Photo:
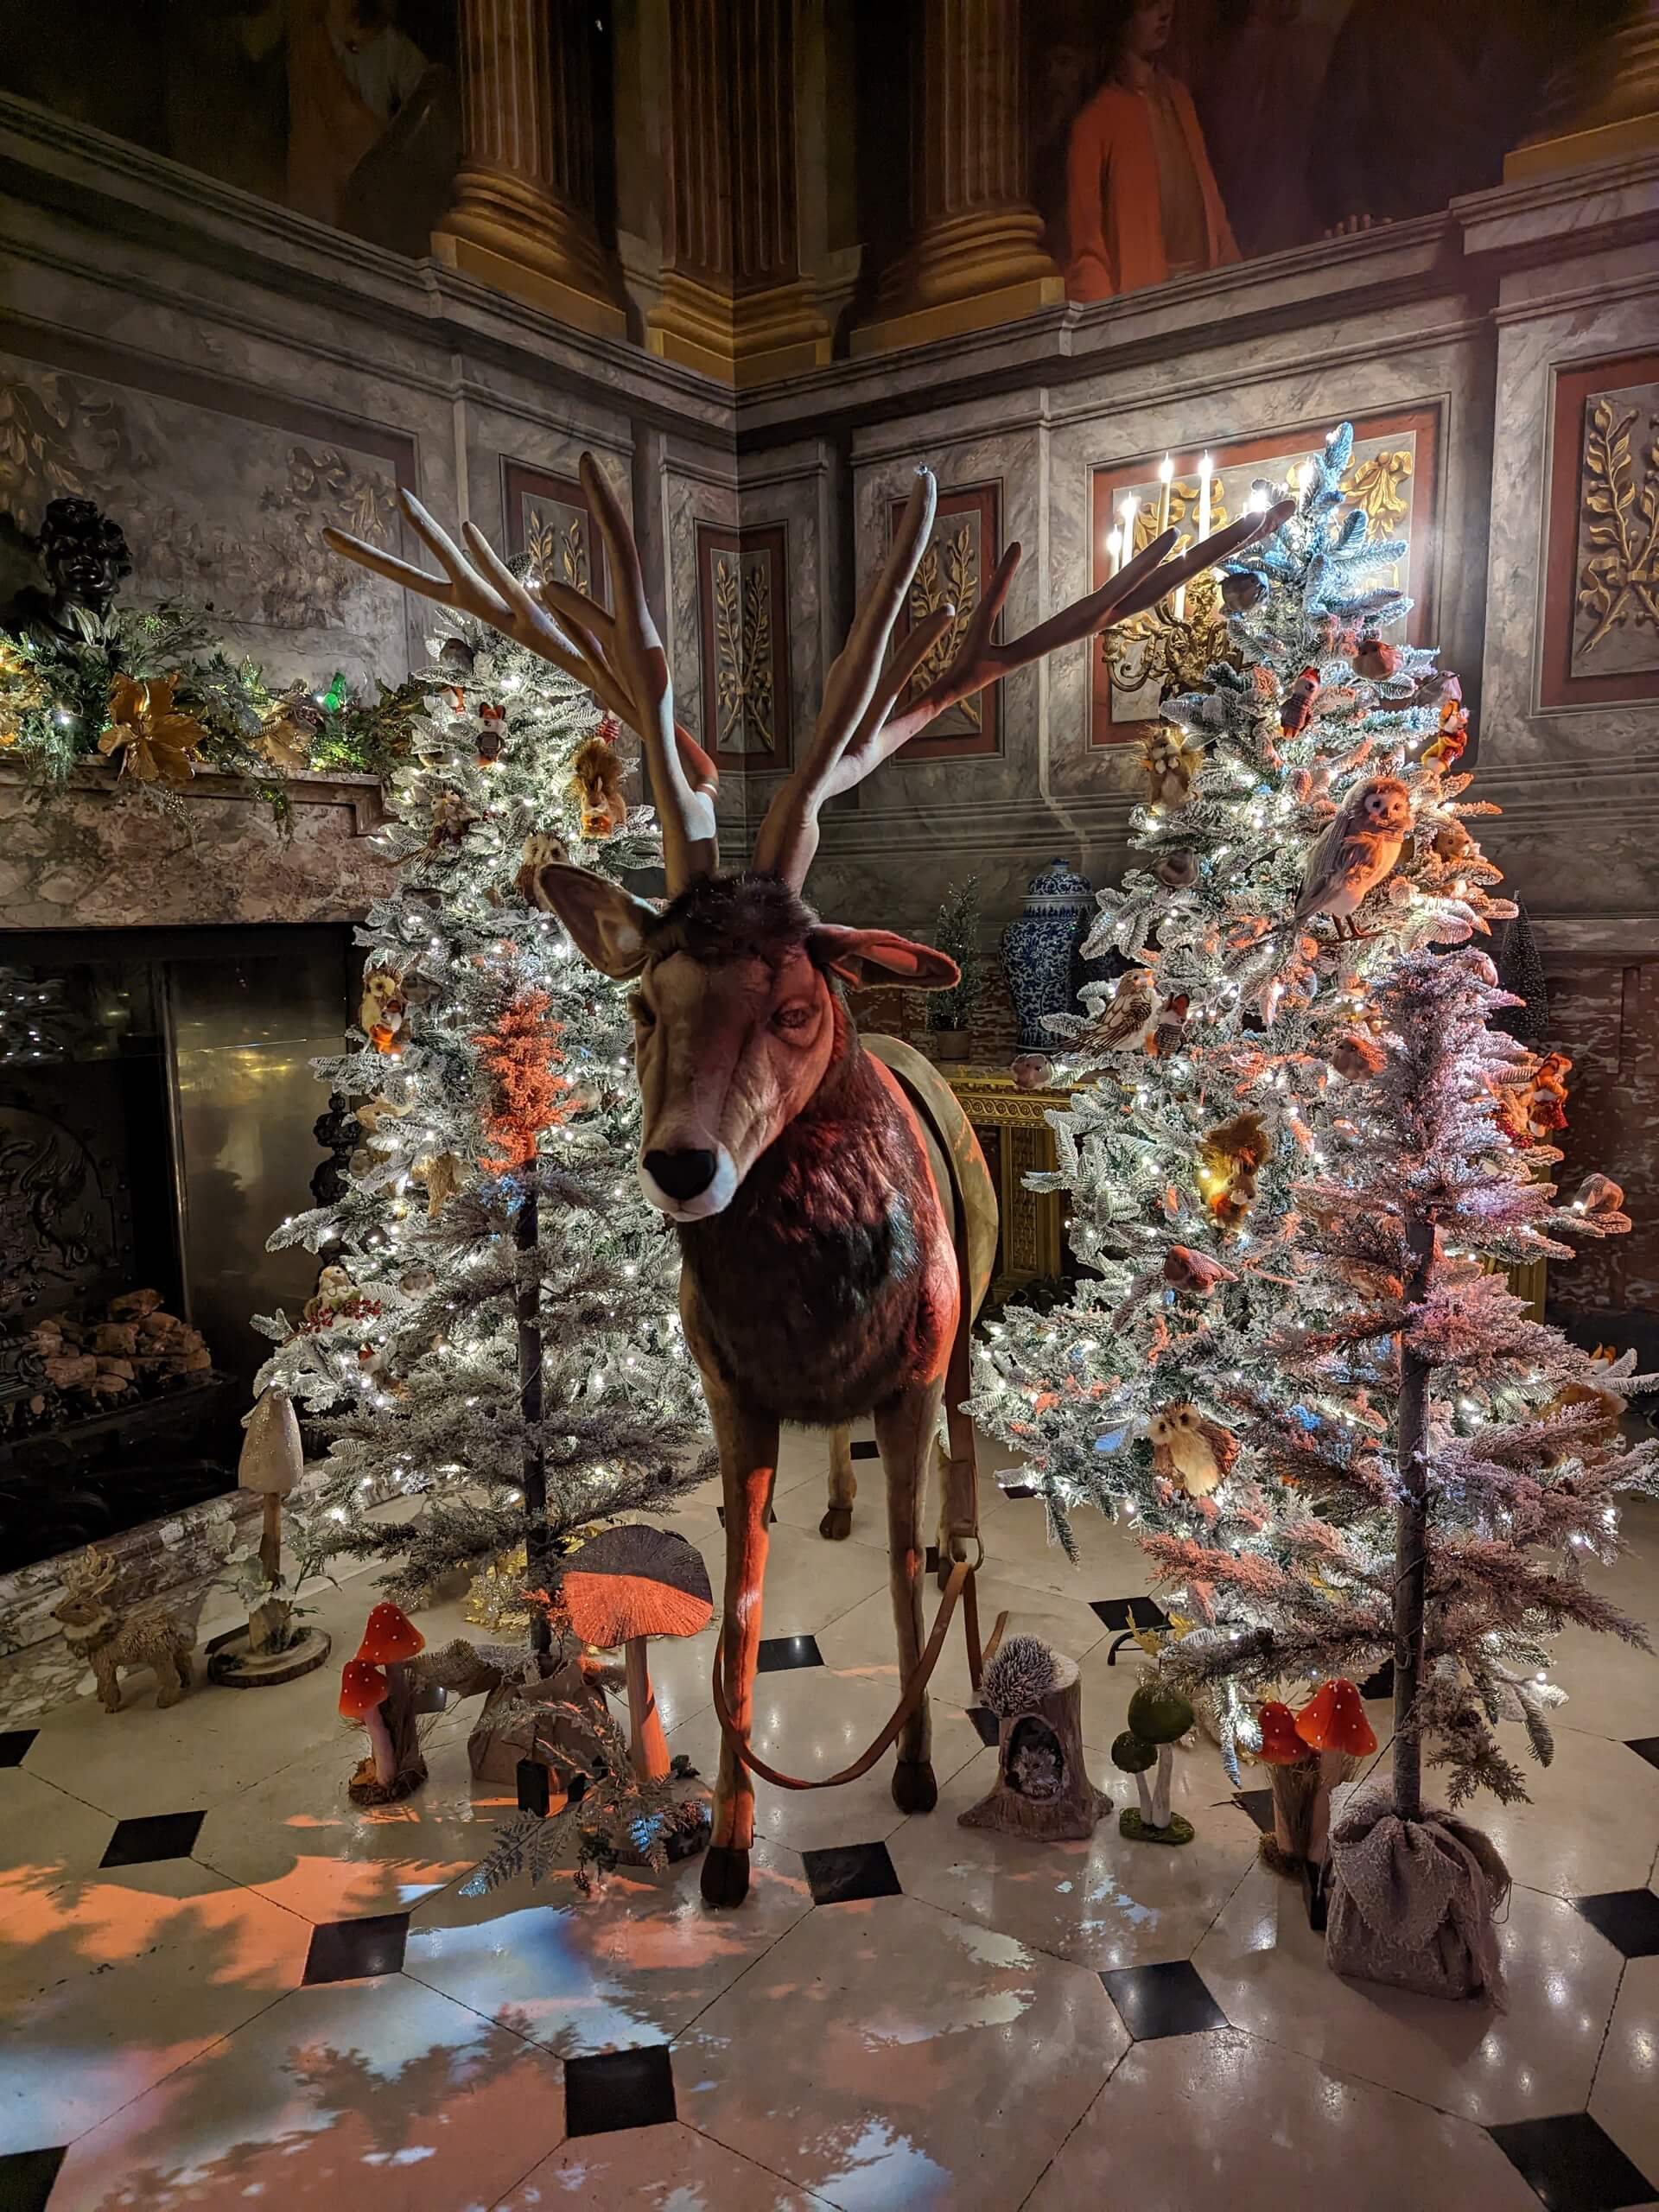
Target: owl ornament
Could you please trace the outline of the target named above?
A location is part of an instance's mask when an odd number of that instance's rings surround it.
[[[1236,1437],[1224,1427],[1206,1418],[1191,1402],[1180,1402],[1164,1408],[1152,1417],[1147,1431],[1153,1449],[1154,1474],[1183,1488],[1188,1496],[1201,1500],[1214,1491],[1230,1472],[1240,1448]]]
[[[550,832],[532,832],[525,837],[521,847],[520,863],[514,882],[521,899],[543,911],[550,911],[541,895],[539,883],[541,870],[547,866],[567,861],[569,855],[563,840]]]
[[[619,727],[612,717],[606,717],[594,735],[585,741],[576,752],[572,765],[572,786],[581,813],[581,833],[584,839],[598,842],[613,836],[626,825],[629,810],[622,791],[623,766],[613,741]]]
[[[1312,849],[1294,914],[1281,928],[1296,929],[1320,912],[1332,916],[1338,938],[1366,936],[1351,918],[1367,897],[1395,868],[1413,827],[1409,791],[1400,779],[1384,775],[1369,779],[1349,799]]]
[[[1144,741],[1137,763],[1148,779],[1147,804],[1178,810],[1185,804],[1193,779],[1203,761],[1203,748],[1190,745],[1181,732],[1169,725],[1159,724]]]

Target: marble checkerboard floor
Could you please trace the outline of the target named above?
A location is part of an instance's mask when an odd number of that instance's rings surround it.
[[[315,2212],[531,2212],[556,2206],[720,2212],[812,2207],[1184,2212],[1224,2200],[1234,2212],[1334,2201],[1347,2212],[1579,2212],[1659,2201],[1659,1661],[1576,1633],[1562,1641],[1560,1753],[1527,1808],[1482,1809],[1516,1880],[1502,1936],[1513,1993],[1505,2015],[1339,1981],[1326,1972],[1298,1895],[1256,1864],[1258,1795],[1236,1795],[1209,1748],[1182,1761],[1176,1802],[1198,1832],[1184,1851],[1128,1844],[1109,1819],[1089,1845],[1034,1846],[956,1824],[992,1776],[957,1642],[942,1662],[934,1727],[938,1809],[905,1819],[889,1799],[887,1764],[844,1790],[793,1796],[760,1787],[753,1890],[735,1913],[704,1910],[695,1862],[665,1876],[622,1875],[594,1903],[560,1881],[470,1900],[460,1890],[502,1808],[468,1793],[466,1707],[435,1723],[424,1791],[378,1814],[352,1811],[343,1789],[359,1744],[334,1715],[335,1669],[269,1694],[203,1689],[162,1713],[146,1688],[115,1719],[83,1696],[0,1733],[0,2212],[206,2212],[258,2203]],[[823,1543],[822,1447],[793,1438],[779,1475],[756,1744],[797,1770],[831,1771],[868,1740],[896,1696],[879,1471],[869,1468],[851,1542]],[[1095,1777],[1124,1802],[1106,1755],[1131,1687],[1117,1638],[1147,1586],[1135,1546],[1093,1515],[1080,1519],[1081,1567],[1048,1545],[1039,1503],[988,1494],[982,1604],[1078,1658]],[[710,1634],[652,1654],[671,1745],[711,1770]],[[1659,1630],[1659,1506],[1637,1503],[1612,1593]],[[348,1656],[370,1600],[362,1580],[328,1593],[320,1616]],[[712,1492],[678,1516],[720,1581],[721,1535]],[[452,1608],[421,1617],[429,1641],[465,1627]]]

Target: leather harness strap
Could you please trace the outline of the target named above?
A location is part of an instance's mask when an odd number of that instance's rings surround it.
[[[973,1541],[978,1556],[953,1561],[928,1641],[901,1692],[899,1703],[876,1738],[852,1764],[828,1777],[809,1780],[787,1774],[762,1760],[733,1722],[725,1693],[725,1623],[716,1640],[713,1674],[713,1700],[724,1739],[742,1767],[779,1788],[797,1791],[836,1787],[861,1777],[895,1740],[918,1709],[938,1662],[959,1599],[962,1602],[970,1681],[977,1694],[985,1665],[995,1654],[1007,1628],[1007,1612],[999,1613],[989,1643],[981,1650],[976,1576],[984,1554],[976,1526],[959,1527],[953,1522],[944,1532],[950,1540]],[[977,1501],[977,1471],[973,1423],[962,1408],[970,1389],[972,1312],[965,1202],[958,1190],[954,1192],[953,1242],[960,1288],[959,1310],[949,1357],[944,1396],[949,1453],[944,1478],[945,1500],[962,1497]],[[925,1100],[893,1068],[918,1116],[931,1132],[948,1168],[952,1155],[947,1133],[939,1128]]]

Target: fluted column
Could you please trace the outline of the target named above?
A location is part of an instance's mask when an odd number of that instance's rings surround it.
[[[673,0],[669,18],[671,95],[664,276],[662,297],[645,318],[650,350],[741,388],[828,360],[830,333],[799,273],[797,188],[793,0]]]
[[[618,271],[600,242],[595,220],[594,9],[583,0],[460,0],[458,39],[464,156],[456,177],[454,204],[433,236],[437,258],[596,335],[623,336],[627,326]]]
[[[852,352],[864,353],[916,344],[1018,318],[1064,301],[1064,280],[1042,244],[1043,221],[1027,195],[1027,136],[1021,0],[917,0],[914,14],[910,159],[911,244],[879,288],[874,320],[852,333]]]
[[[1598,37],[1559,72],[1548,88],[1545,113],[1539,128],[1505,159],[1504,181],[1584,168],[1598,162],[1653,151],[1659,144],[1659,0],[1631,0],[1621,22]]]

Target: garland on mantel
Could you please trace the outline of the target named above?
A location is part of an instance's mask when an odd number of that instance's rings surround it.
[[[17,760],[43,798],[60,792],[76,770],[102,759],[114,762],[118,775],[166,805],[200,772],[229,774],[253,780],[280,817],[288,814],[287,778],[305,772],[384,775],[406,757],[424,694],[412,679],[367,699],[338,673],[325,691],[313,691],[301,680],[275,690],[252,659],[233,660],[217,640],[206,616],[176,602],[146,610],[118,610],[96,636],[71,642],[0,633],[0,761]]]

